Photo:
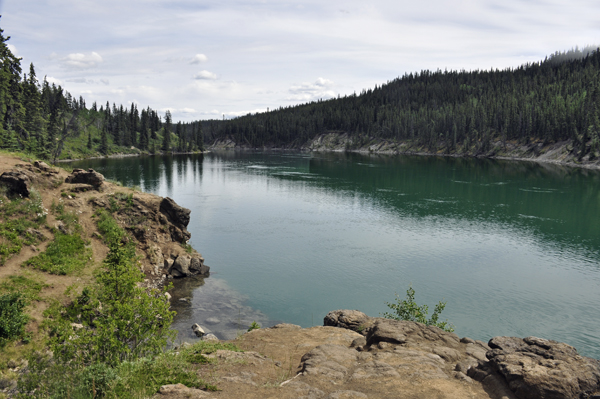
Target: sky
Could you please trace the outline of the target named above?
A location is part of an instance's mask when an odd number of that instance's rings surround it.
[[[149,107],[163,113],[170,109],[174,122],[231,117],[360,92],[408,73],[424,70],[465,70],[516,67],[525,63],[538,61],[557,51],[600,44],[600,1],[594,0],[380,0],[362,1],[218,0],[0,0],[0,25],[14,53],[21,58],[24,72],[32,62],[38,77],[60,85],[76,97],[83,96],[88,106],[94,103],[137,104],[139,109]]]

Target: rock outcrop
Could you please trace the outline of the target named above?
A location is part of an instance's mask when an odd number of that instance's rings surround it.
[[[600,361],[580,356],[574,348],[564,343],[532,337],[525,338],[503,337],[492,338],[488,344],[465,337],[461,339],[455,334],[446,332],[436,327],[408,321],[399,321],[370,317],[356,310],[338,310],[328,313],[323,324],[345,328],[361,333],[364,337],[354,340],[350,347],[323,345],[312,350],[302,358],[302,370],[308,374],[319,375],[336,380],[352,380],[396,375],[405,369],[409,369],[420,378],[452,378],[468,383],[480,382],[491,397],[502,397],[524,399],[567,399],[600,398]]]
[[[3,172],[0,176],[0,183],[6,187],[8,196],[19,196],[23,198],[30,198],[31,191],[31,187],[47,187],[53,183],[53,178],[59,173],[42,161],[36,161],[32,164],[18,164],[14,165],[14,169]]]
[[[95,208],[103,208],[111,211],[117,222],[130,232],[135,240],[140,253],[145,253],[146,257],[141,260],[143,270],[149,274],[148,279],[161,282],[167,277],[181,278],[196,275],[206,277],[210,276],[210,267],[204,264],[204,257],[186,244],[192,234],[186,229],[190,219],[190,210],[180,206],[170,198],[164,198],[142,193],[116,193],[105,196],[93,197],[89,201]]]
[[[0,182],[7,187],[7,196],[19,196],[27,199],[30,195],[30,190],[31,180],[29,176],[22,171],[18,170],[14,170],[5,172],[0,175]]]
[[[588,398],[600,389],[600,364],[598,360],[580,356],[574,348],[566,344],[555,341],[532,337],[522,338],[508,337],[495,337],[488,342],[491,350],[487,352],[487,357],[492,368],[504,377],[509,387],[519,399],[552,398],[560,399],[581,398]]]
[[[166,197],[160,202],[160,212],[165,215],[166,219],[170,224],[169,228],[174,241],[182,242],[183,243],[190,239],[191,235],[187,230],[190,219],[190,215],[191,211],[189,209],[179,206],[173,199]]]
[[[90,168],[87,172],[82,169],[73,169],[72,174],[68,176],[65,180],[66,183],[77,184],[84,184],[92,186],[96,189],[100,189],[104,182],[104,176]]]

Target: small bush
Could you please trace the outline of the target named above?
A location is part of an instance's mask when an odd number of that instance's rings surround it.
[[[94,398],[101,398],[106,396],[112,389],[116,382],[118,375],[116,370],[102,363],[96,363],[87,367],[80,373],[79,378],[83,391],[90,394]]]
[[[260,329],[261,328],[260,324],[255,321],[253,321],[249,327],[247,331],[249,332],[256,329]]]
[[[18,339],[24,335],[24,328],[29,318],[23,312],[26,305],[25,301],[21,297],[21,293],[10,293],[0,296],[0,348],[3,348],[9,342]]]
[[[415,301],[415,291],[412,287],[408,287],[406,299],[402,299],[396,294],[396,303],[390,303],[386,302],[386,305],[393,310],[393,314],[388,312],[383,313],[383,317],[396,320],[404,320],[417,322],[428,325],[432,325],[440,328],[445,331],[450,332],[454,331],[453,325],[447,321],[439,321],[439,316],[446,306],[446,302],[438,302],[430,319],[427,319],[428,313],[428,306],[426,305],[419,306]]]

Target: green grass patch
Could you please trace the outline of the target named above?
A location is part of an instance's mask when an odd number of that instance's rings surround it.
[[[216,387],[207,383],[197,376],[195,367],[182,356],[171,351],[162,354],[152,359],[144,358],[129,362],[123,362],[114,368],[100,363],[78,368],[65,364],[52,362],[49,358],[39,354],[32,354],[29,359],[30,373],[22,374],[19,380],[20,398],[100,398],[129,399],[150,397],[157,393],[162,385],[182,383],[188,387],[215,391]]]
[[[241,352],[242,350],[234,344],[226,343],[204,341],[200,341],[189,347],[184,348],[180,352],[182,357],[188,362],[192,364],[205,364],[215,362],[212,359],[204,356],[213,353],[220,349],[233,351],[237,352]]]
[[[41,300],[40,293],[42,289],[48,286],[48,285],[34,279],[21,275],[12,275],[0,282],[0,293],[14,293],[16,292],[21,293],[22,297],[28,301],[37,301]]]
[[[18,339],[24,336],[24,328],[29,319],[27,315],[23,313],[26,303],[19,293],[10,293],[8,294],[0,295],[0,349],[4,348],[8,342]]]
[[[33,245],[38,243],[44,237],[35,233],[32,229],[37,229],[45,222],[47,213],[42,204],[41,199],[37,193],[33,193],[31,199],[17,199],[9,200],[5,198],[0,198],[0,265],[4,265],[6,261],[12,256],[19,253],[24,245]]]
[[[52,274],[63,275],[67,275],[81,270],[89,263],[92,255],[91,249],[86,247],[86,243],[78,233],[66,234],[60,232],[56,232],[54,241],[48,245],[46,251],[38,255],[27,260],[24,264],[34,268]]]
[[[125,231],[120,227],[116,221],[108,211],[103,209],[101,209],[95,212],[96,218],[96,223],[99,231],[102,236],[107,244],[121,242],[125,236]]]

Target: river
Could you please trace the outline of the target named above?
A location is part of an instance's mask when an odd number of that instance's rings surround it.
[[[395,292],[403,298],[410,285],[416,290],[416,301],[433,307],[440,299],[448,303],[441,317],[454,324],[456,334],[486,341],[497,335],[526,337],[531,335],[567,342],[585,355],[600,358],[600,173],[596,171],[526,162],[435,157],[228,151],[198,155],[156,156],[78,161],[72,167],[93,168],[111,179],[162,196],[172,197],[177,203],[192,210],[189,230],[192,234],[191,244],[204,256],[213,274],[206,280],[178,281],[174,306],[178,313],[174,326],[181,331],[181,340],[191,339],[191,323],[198,322],[222,338],[231,338],[255,320],[264,326],[283,321],[308,327],[321,324],[326,312],[337,309],[358,309],[374,317],[388,310],[384,302],[393,302]]]

